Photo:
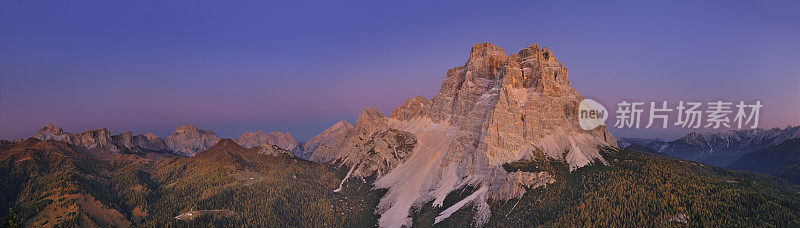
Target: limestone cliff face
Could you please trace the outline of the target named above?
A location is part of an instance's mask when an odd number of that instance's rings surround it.
[[[410,120],[416,117],[427,115],[429,111],[430,107],[430,101],[424,97],[419,95],[415,98],[408,98],[403,105],[399,106],[391,112],[390,116],[392,119],[403,120]]]
[[[380,177],[410,157],[416,142],[412,134],[398,130],[389,128],[387,118],[375,108],[368,108],[361,113],[354,127],[348,128],[330,145],[317,147],[309,159],[319,162],[335,162],[349,166],[351,170],[347,175],[357,177],[367,177],[371,176]]]
[[[509,55],[501,48],[489,43],[473,45],[465,65],[448,70],[437,95],[429,100],[421,96],[410,98],[401,106],[392,111],[388,120],[367,110],[362,113],[356,126],[338,139],[332,150],[316,149],[312,154],[312,159],[323,162],[344,158],[354,176],[363,176],[364,165],[382,159],[371,156],[360,142],[382,137],[381,132],[397,132],[405,137],[415,139],[410,152],[406,152],[387,167],[378,167],[379,178],[374,187],[388,189],[377,210],[381,217],[379,221],[381,227],[411,226],[409,214],[412,207],[432,200],[434,206],[442,206],[444,199],[450,192],[468,185],[480,187],[473,195],[464,199],[470,201],[455,205],[472,205],[476,210],[476,220],[479,224],[489,219],[487,197],[507,199],[522,196],[526,187],[539,187],[556,181],[545,172],[532,173],[522,172],[507,173],[501,166],[505,163],[521,160],[550,159],[564,160],[572,171],[594,162],[606,163],[597,150],[597,146],[616,145],[614,138],[603,126],[587,132],[579,127],[577,115],[578,104],[584,98],[570,84],[567,70],[557,59],[551,50],[535,44]],[[386,147],[378,155],[392,158],[397,149]],[[452,213],[460,208],[447,208],[445,212]],[[446,218],[450,214],[444,213],[439,217]]]
[[[63,129],[52,124],[48,124],[38,131],[33,137],[42,140],[51,140],[62,141],[87,150],[98,149],[109,150],[114,152],[127,153],[139,153],[154,152],[169,153],[168,149],[164,141],[151,133],[146,133],[145,135],[135,134],[129,131],[116,135],[111,135],[107,129],[94,129],[76,133],[70,133],[63,130]]]
[[[181,125],[169,136],[165,140],[168,149],[178,155],[190,157],[194,156],[199,152],[204,150],[216,144],[220,139],[213,131],[207,130],[201,130],[192,125]]]
[[[118,135],[112,136],[112,141],[121,149],[125,152],[134,153],[142,153],[154,151],[157,152],[167,152],[168,150],[166,143],[163,140],[151,133],[146,133],[145,135],[137,134],[134,135],[131,131],[127,131]]]
[[[62,141],[85,149],[104,148],[119,152],[119,149],[113,144],[110,133],[107,129],[94,129],[85,131],[78,133],[69,133],[64,131],[63,129],[52,124],[48,124],[38,131],[33,137],[42,140],[51,140]]]
[[[248,148],[252,148],[261,146],[264,143],[275,145],[286,150],[294,152],[301,150],[300,143],[296,141],[290,133],[274,132],[267,134],[260,130],[256,132],[246,132],[241,136],[236,139],[236,142],[242,146]]]

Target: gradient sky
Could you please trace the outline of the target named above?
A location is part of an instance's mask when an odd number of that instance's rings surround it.
[[[407,98],[419,94],[430,98],[437,92],[447,69],[463,64],[473,43],[491,42],[512,53],[535,42],[552,49],[569,70],[572,85],[586,97],[596,99],[612,111],[619,100],[762,100],[761,128],[800,125],[800,3],[789,1],[630,1],[623,2],[575,1],[446,2],[442,1],[363,1],[359,2],[315,1],[37,1],[0,0],[0,138],[9,139],[31,136],[48,121],[74,132],[95,128],[107,128],[115,134],[124,131],[153,132],[164,138],[180,124],[191,123],[203,129],[212,129],[222,137],[235,137],[246,131],[288,131],[304,141],[340,120],[354,121],[361,109],[373,106],[387,114]],[[688,131],[675,129],[611,130],[617,136],[676,138]]]

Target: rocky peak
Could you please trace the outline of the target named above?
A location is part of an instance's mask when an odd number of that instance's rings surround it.
[[[469,59],[465,65],[468,71],[473,72],[477,78],[484,78],[492,80],[496,79],[497,74],[505,63],[507,59],[507,55],[503,49],[490,43],[480,43],[474,45],[471,50]]]
[[[36,133],[33,137],[42,140],[50,140],[63,141],[68,137],[68,133],[63,131],[63,129],[51,123],[48,123]]]
[[[149,133],[145,133],[145,135],[144,135],[146,139],[151,140],[162,140],[159,137],[152,133],[148,132]]]
[[[700,140],[704,136],[696,132],[692,132],[680,138],[681,141],[690,142],[694,142],[692,141]]]
[[[285,133],[281,132],[270,132],[267,136],[266,142],[270,144],[275,145],[286,150],[291,151],[296,151],[300,149],[300,143],[294,139],[290,132]]]
[[[346,121],[342,120],[343,121],[338,122],[321,133],[313,137],[303,144],[303,148],[300,157],[306,159],[310,158],[313,153],[319,148],[328,148],[334,145],[336,141],[346,134],[346,133],[354,128],[353,125]]]
[[[106,128],[100,129],[94,129],[76,133],[72,133],[66,132],[61,128],[52,124],[48,123],[45,127],[41,128],[33,137],[42,140],[52,140],[64,142],[87,149],[104,148],[119,152],[118,148],[112,143],[111,137],[109,132]]]
[[[193,125],[187,124],[183,124],[185,125],[181,125],[173,132],[178,133],[195,132],[199,132],[197,128]]]
[[[241,136],[236,139],[236,142],[243,146],[247,148],[253,148],[261,146],[264,143],[275,145],[286,150],[293,151],[297,151],[301,150],[299,142],[296,141],[290,133],[275,132],[265,133],[261,130],[256,131],[258,132],[246,132]]]
[[[408,98],[404,104],[394,109],[390,114],[390,118],[394,119],[403,120],[408,120],[419,117],[427,116],[429,109],[430,105],[430,101],[424,97],[419,95],[415,98]]]
[[[256,132],[246,132],[237,138],[235,141],[242,146],[248,148],[258,147],[261,143],[266,141],[267,139],[267,134],[262,131],[263,130],[259,130]]]
[[[577,91],[571,88],[566,68],[559,62],[551,50],[535,44],[527,47],[517,53],[507,56],[503,49],[488,43],[474,45],[465,65],[448,70],[438,94],[431,99],[427,115],[420,118],[407,118],[408,103],[394,110],[389,128],[411,133],[418,143],[409,159],[398,165],[375,183],[376,188],[386,188],[388,192],[379,205],[380,226],[409,226],[408,213],[413,205],[433,199],[433,205],[441,205],[446,195],[461,185],[486,186],[486,193],[477,197],[472,204],[475,208],[487,208],[486,197],[512,198],[521,196],[527,190],[519,186],[537,186],[554,181],[546,173],[514,174],[506,172],[501,166],[506,163],[526,159],[553,159],[565,161],[572,171],[593,162],[606,163],[597,151],[597,146],[617,144],[614,138],[603,126],[587,132],[578,126],[577,110],[578,104],[583,98]],[[478,224],[489,216],[487,211],[480,210],[476,213]],[[426,170],[426,175],[418,175],[419,170]]]
[[[282,155],[289,156],[294,156],[291,152],[285,149],[275,145],[267,143],[268,142],[262,142],[260,146],[259,154],[264,155],[278,156]]]
[[[195,155],[199,152],[208,148],[220,141],[219,137],[213,132],[209,130],[200,130],[192,125],[180,125],[165,141],[168,149],[173,151],[177,154],[183,156],[188,156],[190,157]]]
[[[368,108],[362,111],[354,127],[350,127],[346,122],[341,122],[318,136],[316,140],[335,141],[331,143],[325,143],[313,142],[316,147],[312,152],[310,159],[319,162],[340,162],[352,168],[347,177],[358,177],[363,178],[371,176],[381,176],[410,157],[413,149],[416,145],[416,140],[412,134],[398,130],[389,128],[388,123],[388,118],[375,108]]]
[[[523,49],[516,54],[511,55],[508,66],[505,71],[505,74],[508,79],[504,80],[504,83],[508,84],[513,88],[532,88],[536,91],[556,95],[567,93],[572,93],[568,76],[567,70],[557,59],[551,50],[545,47],[540,49],[538,45],[534,44]]]
[[[370,107],[362,111],[357,120],[354,128],[357,134],[362,138],[368,137],[371,133],[388,129],[388,119],[379,111],[375,107]]]
[[[111,137],[113,142],[117,147],[125,152],[132,153],[160,152],[167,152],[167,147],[164,141],[158,137],[151,133],[146,133],[145,135],[135,134],[134,135],[131,131],[127,131],[120,134]]]
[[[616,145],[616,139],[603,127],[588,131],[581,129],[576,115],[578,104],[583,98],[577,91],[571,88],[566,68],[559,62],[551,50],[535,44],[509,56],[501,48],[489,43],[473,45],[466,64],[448,70],[437,95],[428,100],[420,96],[406,100],[404,104],[393,110],[389,119],[374,108],[363,110],[353,129],[340,129],[335,141],[314,148],[309,159],[320,162],[340,162],[351,168],[345,178],[376,176],[375,188],[388,189],[377,210],[381,227],[399,227],[412,225],[408,216],[413,207],[432,201],[435,207],[440,207],[450,192],[468,185],[480,188],[467,204],[476,208],[476,222],[478,226],[490,216],[487,203],[488,197],[506,199],[523,196],[527,188],[545,185],[556,181],[545,172],[508,173],[502,168],[503,164],[521,160],[552,159],[564,161],[573,170],[594,162],[606,163],[597,150],[597,146]],[[461,208],[448,208],[444,211],[455,211]]]

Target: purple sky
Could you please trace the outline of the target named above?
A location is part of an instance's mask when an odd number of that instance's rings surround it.
[[[224,137],[235,137],[246,131],[289,131],[303,141],[342,119],[353,122],[362,109],[373,105],[386,114],[409,97],[421,94],[429,98],[436,94],[447,69],[463,64],[473,43],[492,42],[512,53],[535,42],[550,48],[569,70],[573,86],[586,97],[596,99],[612,111],[619,100],[762,100],[761,127],[781,127],[800,124],[800,13],[800,3],[777,1],[689,1],[571,2],[560,5],[551,1],[476,2],[408,1],[389,3],[382,1],[339,3],[328,2],[204,1],[0,1],[0,138],[9,139],[31,136],[48,121],[74,132],[103,127],[113,131],[153,132],[164,138],[180,124],[190,123]],[[612,130],[618,136],[675,138],[688,131],[672,129]]]

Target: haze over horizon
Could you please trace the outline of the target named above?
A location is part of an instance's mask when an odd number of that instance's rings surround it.
[[[251,2],[224,5],[208,1],[144,1],[115,4],[101,1],[55,2],[4,1],[0,10],[0,131],[0,139],[28,138],[48,122],[72,132],[105,127],[115,134],[128,130],[165,137],[181,124],[193,124],[202,129],[211,129],[223,138],[234,138],[247,131],[289,131],[302,142],[342,119],[353,123],[363,108],[374,106],[385,114],[417,93],[430,98],[437,92],[448,68],[464,64],[474,43],[493,42],[510,54],[534,43],[550,48],[570,72],[571,85],[587,98],[597,99],[613,113],[619,100],[762,101],[760,128],[800,126],[800,36],[800,3],[787,1],[732,3],[726,1],[651,3],[634,2],[565,4],[551,2],[519,3],[396,3],[368,2],[354,3]],[[681,129],[647,129],[619,131],[609,128],[615,136],[677,138],[690,131]],[[556,23],[536,23],[557,17]]]

